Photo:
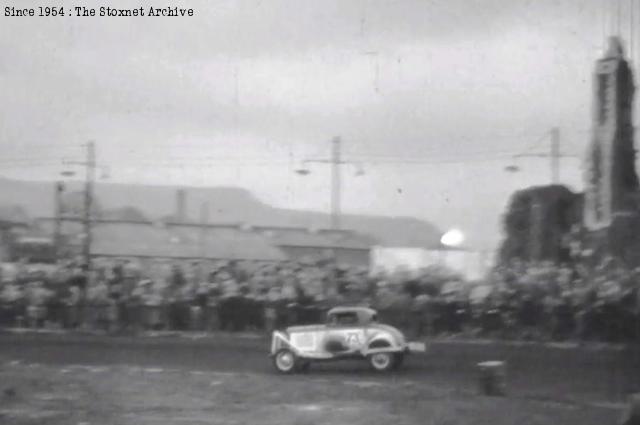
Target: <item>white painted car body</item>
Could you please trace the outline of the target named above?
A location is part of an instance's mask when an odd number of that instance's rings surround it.
[[[399,366],[404,355],[414,351],[424,352],[427,348],[423,342],[408,343],[402,333],[394,327],[378,323],[376,310],[360,307],[336,307],[327,313],[327,323],[323,325],[299,326],[290,327],[283,331],[273,331],[270,354],[274,357],[276,369],[282,372],[290,372],[289,364],[293,370],[298,365],[308,366],[309,362],[357,358],[369,359],[375,369],[386,370]],[[284,357],[285,363],[279,364],[278,357]],[[286,363],[286,367],[280,367]]]

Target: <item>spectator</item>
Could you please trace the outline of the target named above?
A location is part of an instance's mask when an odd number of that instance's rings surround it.
[[[561,340],[572,338],[618,341],[640,337],[640,296],[636,287],[640,274],[640,270],[631,271],[615,260],[607,259],[594,268],[587,265],[570,266],[517,261],[496,268],[478,288],[482,288],[482,296],[449,271],[436,266],[410,273],[406,270],[389,273],[378,271],[375,275],[363,268],[339,266],[328,260],[322,262],[306,261],[273,265],[233,262],[214,265],[202,263],[175,263],[166,269],[153,264],[154,274],[132,261],[117,262],[95,261],[104,270],[88,285],[85,271],[59,263],[49,276],[30,274],[27,265],[19,265],[14,273],[4,266],[0,288],[0,325],[11,326],[27,317],[30,325],[42,326],[45,318],[51,323],[60,322],[68,328],[76,328],[84,322],[92,328],[136,329],[139,325],[154,330],[166,326],[171,329],[271,329],[293,323],[313,323],[321,320],[326,309],[339,304],[369,305],[380,310],[381,320],[404,328],[417,335],[482,333],[487,336],[530,339],[546,337]],[[85,299],[86,315],[82,311]]]

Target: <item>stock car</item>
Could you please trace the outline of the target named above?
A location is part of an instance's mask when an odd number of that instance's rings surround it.
[[[327,312],[327,323],[322,325],[296,326],[289,327],[282,331],[273,331],[270,354],[276,371],[286,374],[308,370],[312,362],[328,361],[344,359],[365,359],[375,371],[383,372],[392,370],[401,366],[404,356],[412,352],[426,352],[426,345],[422,342],[407,342],[402,332],[395,328],[378,322],[376,310],[363,307],[336,307]]]

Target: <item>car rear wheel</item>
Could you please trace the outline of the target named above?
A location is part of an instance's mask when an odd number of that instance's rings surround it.
[[[376,353],[369,356],[369,363],[373,369],[379,372],[385,372],[393,369],[395,363],[394,358],[394,353],[383,352],[381,353]]]
[[[296,356],[291,350],[285,349],[280,349],[275,355],[273,360],[275,368],[281,373],[288,374],[292,373],[296,371],[298,365],[298,361]]]

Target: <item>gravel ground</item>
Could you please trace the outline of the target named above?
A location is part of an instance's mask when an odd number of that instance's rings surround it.
[[[196,370],[184,367],[169,368],[111,364],[89,366],[83,365],[55,365],[31,364],[5,358],[0,360],[0,422],[4,425],[22,425],[45,424],[61,425],[232,424],[353,425],[412,424],[430,425],[503,424],[564,424],[616,424],[622,406],[558,401],[520,397],[485,397],[476,395],[473,390],[416,380],[404,375],[381,377],[375,374],[310,374],[289,376],[255,372]]]

